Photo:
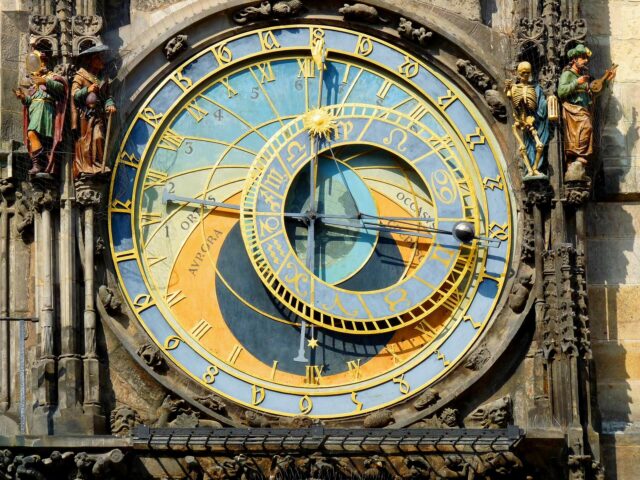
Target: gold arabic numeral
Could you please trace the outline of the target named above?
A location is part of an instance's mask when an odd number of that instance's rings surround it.
[[[217,366],[211,365],[209,365],[206,370],[204,374],[202,376],[203,381],[208,384],[210,385],[214,383],[215,381],[215,377],[219,374],[219,370]]]
[[[404,374],[401,375],[392,379],[393,383],[398,384],[399,389],[400,393],[404,395],[408,394],[410,390],[410,386],[408,382],[404,379]]]
[[[271,235],[276,232],[279,226],[279,221],[274,217],[268,217],[265,219],[261,219],[258,221],[260,230],[260,236],[263,238]]]
[[[303,58],[301,59],[297,59],[298,64],[299,68],[298,78],[315,78],[315,66],[311,58]]]
[[[502,179],[500,175],[499,175],[494,178],[488,177],[484,177],[483,180],[483,185],[485,189],[489,189],[493,190],[496,188],[500,190],[504,190],[504,185],[502,181]]]
[[[274,31],[267,31],[265,32],[259,32],[260,43],[263,51],[267,51],[279,48],[281,47],[280,43],[277,40],[273,32]]]
[[[424,340],[425,344],[431,342],[437,333],[435,329],[430,325],[426,319],[422,319],[419,323],[415,324],[415,328],[420,334]]]
[[[319,28],[312,28],[310,32],[311,34],[311,46],[315,46],[318,42],[323,41],[324,43],[325,32],[323,29]]]
[[[132,249],[133,250],[128,250],[120,252],[116,252],[114,256],[115,261],[119,263],[120,262],[126,261],[135,260],[137,259],[137,255],[136,251]]]
[[[300,399],[299,403],[299,407],[300,411],[303,415],[307,415],[308,414],[312,411],[313,407],[313,403],[311,399],[307,394]]]
[[[179,134],[172,129],[168,129],[163,133],[158,146],[164,148],[168,150],[175,151],[180,147],[185,139],[185,137]]]
[[[284,183],[288,181],[288,176],[282,174],[276,170],[271,169],[267,175],[266,178],[263,182],[264,185],[268,187],[277,192],[281,189]]]
[[[480,145],[485,143],[486,139],[479,127],[477,127],[475,132],[471,134],[466,135],[465,140],[468,145],[470,151],[474,151],[476,145]]]
[[[353,122],[349,121],[338,121],[337,124],[338,128],[336,129],[335,140],[348,140],[349,136],[352,131],[354,127]]]
[[[260,195],[264,201],[268,204],[271,212],[278,212],[281,207],[281,201],[273,194],[267,191],[260,190]]]
[[[276,360],[274,360],[272,364],[271,372],[270,377],[271,380],[274,380],[277,372],[277,367],[279,362]]]
[[[491,239],[497,239],[501,241],[505,241],[509,238],[508,229],[509,227],[507,223],[501,225],[496,222],[492,222],[489,226],[489,235]]]
[[[227,64],[231,62],[233,58],[231,50],[227,46],[226,44],[222,44],[214,47],[211,50],[215,58],[221,66],[222,65]]]
[[[371,54],[374,48],[374,45],[370,38],[367,36],[360,35],[357,42],[355,52],[357,55],[367,56]]]
[[[243,350],[242,346],[238,344],[236,344],[229,355],[227,360],[232,366],[236,362],[240,354]]]
[[[446,367],[450,365],[450,361],[447,360],[444,354],[439,351],[440,350],[436,350],[433,352],[437,355],[436,356],[437,359],[442,361],[444,366]]]
[[[451,174],[442,169],[439,169],[432,173],[431,177],[431,181],[434,187],[434,194],[443,204],[451,204],[457,199],[457,192],[454,187],[455,181],[452,179]]]
[[[475,322],[472,318],[472,317],[468,315],[463,317],[463,321],[467,321],[467,322],[471,323],[472,327],[477,330],[478,329],[482,326],[482,322]]]
[[[256,65],[256,67],[260,76],[260,80],[259,80],[261,84],[265,84],[267,82],[271,82],[275,80],[275,74],[272,67],[271,62],[264,62]]]
[[[169,292],[166,294],[164,299],[168,306],[171,308],[181,301],[187,298],[186,295],[182,294],[182,290],[178,290],[173,292]]]
[[[388,345],[384,348],[388,354],[389,353],[395,366],[401,363],[401,359],[400,358],[397,354],[396,347],[393,345]]]
[[[154,255],[148,255],[146,258],[149,267],[152,267],[161,262],[162,262],[168,258],[165,256],[161,257],[157,257]]]
[[[145,121],[154,127],[158,125],[162,119],[163,115],[162,113],[156,113],[152,107],[145,107],[140,114],[140,117]]]
[[[195,339],[200,340],[213,328],[205,319],[201,319],[193,326],[189,332]]]
[[[305,367],[306,372],[305,375],[305,379],[304,383],[310,385],[320,385],[321,376],[323,371],[324,365],[309,365]]]
[[[149,168],[146,173],[143,187],[145,190],[150,188],[157,187],[161,187],[165,185],[168,179],[168,173]]]
[[[393,85],[391,81],[387,79],[386,78],[377,92],[376,95],[379,99],[384,100],[390,89],[392,85]]]
[[[437,245],[433,250],[433,254],[432,256],[433,260],[440,262],[445,268],[448,268],[455,254],[455,250],[447,248],[445,248],[441,245]]]
[[[346,361],[347,365],[348,369],[351,374],[353,379],[356,380],[360,379],[361,373],[361,359],[357,359],[357,360]]]
[[[128,201],[124,202],[118,199],[114,199],[114,200],[111,204],[111,208],[109,209],[113,212],[122,213],[126,213],[130,214],[131,212],[131,204],[132,206],[131,200],[126,200]]]
[[[355,411],[358,412],[362,410],[363,406],[363,402],[359,401],[357,398],[357,392],[353,391],[352,393],[351,391],[351,400],[356,406]]]
[[[399,73],[408,79],[415,77],[419,72],[419,64],[406,55],[405,60],[398,68]]]
[[[182,70],[183,69],[179,69],[171,78],[184,92],[188,91],[193,85],[193,81],[188,77],[183,75]]]
[[[457,97],[451,90],[447,90],[447,94],[439,97],[438,98],[437,100],[438,104],[443,110],[449,107],[457,98]]]
[[[225,77],[220,80],[220,84],[222,84],[227,90],[228,99],[238,95],[238,92],[231,86],[229,81],[229,77]]]
[[[406,151],[406,147],[404,145],[407,139],[407,133],[405,130],[398,128],[394,128],[389,134],[389,135],[382,140],[385,145],[392,145],[394,142],[394,138],[396,133],[400,134],[400,138],[397,144],[396,149],[400,152]]]
[[[264,387],[255,385],[252,385],[252,390],[251,388],[252,396],[252,405],[256,406],[263,402],[266,396],[266,393]]]
[[[165,340],[163,344],[163,348],[168,351],[176,349],[180,344],[182,340],[179,336],[171,335],[173,336],[168,336]]]
[[[390,312],[396,312],[398,309],[398,305],[405,302],[409,303],[409,300],[407,298],[407,290],[400,288],[391,291],[382,299],[388,304]]]
[[[186,111],[192,116],[198,124],[203,118],[209,114],[207,110],[198,105],[196,99],[192,100],[186,107]]]
[[[306,146],[297,141],[293,141],[288,145],[287,150],[288,156],[286,161],[293,170],[297,169],[297,166],[305,159],[306,151]]]
[[[145,212],[140,214],[140,224],[141,228],[144,228],[154,224],[160,223],[162,216],[160,213],[150,212]]]
[[[139,313],[155,304],[150,294],[139,294],[134,298],[133,303],[134,308],[137,313]]]

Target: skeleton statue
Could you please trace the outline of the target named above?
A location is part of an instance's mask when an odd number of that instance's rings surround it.
[[[530,79],[532,72],[531,64],[527,62],[520,62],[517,67],[518,80],[514,85],[512,80],[505,80],[505,94],[510,98],[513,109],[514,123],[512,127],[515,136],[519,144],[519,150],[527,170],[525,179],[538,178],[546,176],[540,170],[544,163],[545,148],[550,138],[550,133],[547,104],[547,100],[540,86],[536,84],[531,84]]]

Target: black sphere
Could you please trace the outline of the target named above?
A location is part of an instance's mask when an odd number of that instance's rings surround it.
[[[475,237],[475,233],[474,228],[472,224],[468,222],[458,222],[454,227],[452,232],[454,237],[459,241],[466,244],[470,243]]]

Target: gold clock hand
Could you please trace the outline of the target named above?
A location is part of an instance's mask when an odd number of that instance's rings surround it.
[[[225,208],[235,210],[241,210],[240,205],[223,202],[219,202],[212,200],[208,200],[195,198],[176,195],[170,193],[165,189],[163,192],[162,200],[163,204],[172,203],[190,203],[221,208]],[[306,213],[296,213],[286,212],[281,215],[287,217],[306,219],[310,216]],[[268,214],[272,212],[264,212]],[[256,212],[259,214],[263,212]]]
[[[414,236],[426,238],[434,238],[428,233],[440,233],[452,236],[462,243],[469,244],[473,239],[486,241],[491,246],[500,246],[501,240],[482,236],[476,236],[474,226],[468,222],[458,222],[451,231],[429,227],[415,227],[389,226],[361,220],[361,224],[337,221],[333,220],[328,221],[321,219],[324,224],[331,226],[339,226],[360,229],[368,229],[392,233],[405,233]]]

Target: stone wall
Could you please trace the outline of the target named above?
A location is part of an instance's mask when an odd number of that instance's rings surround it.
[[[590,205],[588,219],[589,296],[591,312],[593,348],[597,372],[597,388],[603,428],[602,447],[609,478],[622,480],[638,478],[636,461],[640,455],[640,317],[640,236],[640,153],[638,115],[640,108],[640,53],[637,48],[639,40],[640,2],[632,0],[590,0],[581,3],[589,25],[590,43],[594,50],[593,73],[599,74],[612,62],[619,64],[618,74],[610,94],[602,96],[599,111],[602,126],[600,144],[602,175],[598,180],[596,202]]]

